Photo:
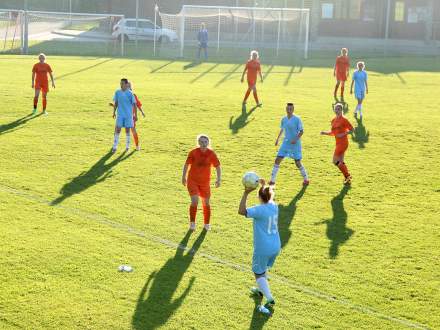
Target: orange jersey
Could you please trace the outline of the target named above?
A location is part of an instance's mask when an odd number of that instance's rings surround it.
[[[353,130],[353,126],[351,124],[345,117],[341,116],[342,117],[336,117],[332,120],[331,125],[331,131],[332,135],[334,135],[336,140],[336,144],[348,144],[348,138],[349,137],[345,136],[341,138],[337,137],[336,135],[343,133],[345,133],[351,130]]]
[[[257,81],[257,74],[262,71],[261,70],[260,64],[259,60],[250,60],[246,63],[247,75],[247,79],[249,83],[255,84]]]
[[[136,94],[133,94],[135,98],[136,106],[137,108],[141,108],[142,106],[142,104],[138,98]],[[134,105],[133,108],[133,117],[136,113],[136,109]]]
[[[335,65],[336,73],[341,73],[345,75],[347,72],[350,66],[350,60],[348,56],[341,56],[343,55],[336,57],[336,63]]]
[[[51,66],[46,63],[39,63],[41,62],[34,64],[32,71],[36,76],[36,77],[35,81],[36,85],[48,85],[48,76],[47,78],[48,73],[52,73],[52,71]]]
[[[211,166],[218,167],[220,163],[214,151],[208,148],[205,152],[202,152],[200,148],[196,148],[191,151],[188,155],[186,162],[186,164],[191,166],[188,176],[188,181],[196,182],[202,185],[209,184],[211,176]]]

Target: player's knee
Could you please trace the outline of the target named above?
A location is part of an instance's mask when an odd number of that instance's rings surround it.
[[[334,165],[337,166],[340,164],[340,161],[334,161]]]

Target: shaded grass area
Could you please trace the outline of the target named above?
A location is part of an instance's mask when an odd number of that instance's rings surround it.
[[[264,83],[258,87],[264,106],[251,111],[252,103],[243,111],[241,100],[246,87],[239,82],[242,66],[232,63],[190,65],[192,61],[62,57],[48,56],[58,84],[48,95],[48,116],[30,117],[33,93],[30,87],[30,70],[35,57],[7,55],[0,63],[3,73],[15,67],[13,82],[0,81],[3,107],[0,113],[0,200],[2,253],[0,280],[1,328],[124,328],[209,329],[317,328],[401,329],[403,325],[309,293],[304,288],[309,288],[385,314],[434,328],[440,321],[437,270],[440,265],[436,254],[440,241],[437,211],[440,200],[437,171],[439,159],[440,119],[437,114],[435,89],[440,83],[437,72],[402,72],[400,77],[370,70],[370,93],[366,98],[363,122],[353,120],[354,99],[345,97],[349,104],[347,116],[356,128],[345,160],[355,179],[350,190],[343,187],[341,175],[330,162],[335,140],[318,135],[321,130],[328,129],[331,118],[333,80],[332,71],[324,67],[304,67],[291,73],[291,67],[263,63],[263,72],[271,71]],[[283,162],[278,178],[276,196],[280,211],[280,231],[283,248],[272,272],[274,278],[282,276],[287,282],[271,281],[272,290],[277,300],[274,317],[267,319],[254,311],[258,301],[248,296],[248,288],[254,284],[252,274],[230,265],[250,266],[252,254],[252,224],[236,215],[241,189],[241,176],[248,169],[268,178],[276,152],[274,142],[287,100],[293,100],[305,126],[303,162],[311,176],[311,185],[303,190],[300,175],[292,162]],[[199,228],[194,235],[187,235],[187,210],[189,202],[186,190],[180,183],[181,168],[197,134],[207,132],[221,160],[224,172],[222,188],[212,190],[213,230],[204,236]],[[114,123],[108,105],[122,75],[132,80],[148,117],[138,123],[142,152],[108,154],[113,138]],[[132,274],[117,273],[119,264],[131,264],[135,270]],[[418,59],[414,65],[430,67],[432,59]],[[13,193],[3,187],[12,187],[22,193]],[[188,247],[185,251],[177,248],[177,244]],[[249,203],[258,203],[255,195]],[[209,259],[204,254],[220,258]]]

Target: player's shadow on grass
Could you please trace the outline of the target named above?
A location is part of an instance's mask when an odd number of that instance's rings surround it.
[[[329,257],[334,260],[339,254],[339,248],[341,244],[343,244],[350,239],[354,232],[354,231],[346,226],[348,217],[343,204],[343,200],[350,188],[350,185],[345,185],[342,189],[339,194],[334,197],[331,201],[332,210],[333,214],[333,218],[318,223],[316,224],[321,224],[325,223],[327,227],[326,233],[327,237],[331,242],[329,249]]]
[[[29,121],[38,117],[42,115],[40,112],[39,114],[35,115],[30,114],[16,120],[7,124],[1,125],[0,128],[0,135],[1,135],[12,132],[18,129]]]
[[[138,298],[136,309],[132,318],[132,323],[133,329],[140,330],[144,330],[155,329],[164,325],[182,304],[194,284],[195,277],[191,277],[188,285],[178,297],[173,299],[176,291],[181,281],[192,262],[206,235],[206,230],[202,231],[190,249],[187,249],[187,244],[191,235],[191,231],[188,231],[180,243],[174,256],[165,263],[160,270],[151,274],[141,291]]]
[[[254,308],[252,317],[251,322],[249,328],[249,330],[256,330],[263,329],[264,326],[266,322],[270,319],[270,315],[264,314],[260,312],[259,312],[258,308],[261,304],[263,299],[262,297],[254,296],[252,296],[252,297],[254,301]]]
[[[292,230],[290,227],[292,221],[293,221],[297,208],[297,203],[303,196],[308,186],[303,186],[302,188],[296,195],[288,205],[278,205],[279,212],[278,225],[282,249],[288,243],[290,239],[292,234]]]
[[[354,129],[352,136],[352,140],[357,143],[360,149],[361,149],[365,148],[365,144],[368,143],[370,134],[366,129],[361,119],[356,118],[357,124],[357,125]]]
[[[80,194],[81,193],[90,187],[96,184],[104,181],[112,175],[112,168],[122,161],[130,157],[134,152],[128,153],[121,153],[118,157],[107,163],[113,154],[110,150],[109,152],[100,159],[87,171],[83,172],[79,175],[63,186],[60,191],[61,195],[51,202],[51,205],[57,205],[61,203],[66,199],[76,194]]]
[[[187,64],[183,66],[183,70],[187,70],[198,66],[202,64],[201,63],[200,61],[194,61],[192,62]]]
[[[250,120],[248,120],[250,115],[259,107],[255,106],[253,108],[252,107],[248,113],[247,111],[245,103],[242,107],[242,111],[241,115],[234,119],[234,116],[231,116],[229,123],[229,130],[230,128],[232,134],[237,134],[239,131],[241,129],[248,125],[254,118]]]
[[[106,59],[102,61],[86,67],[72,72],[61,75],[56,77],[57,80],[61,80],[66,78],[67,77],[90,70],[106,63],[115,60],[113,59]]]

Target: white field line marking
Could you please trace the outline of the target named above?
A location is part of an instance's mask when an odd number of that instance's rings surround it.
[[[77,215],[109,226],[149,240],[155,242],[159,243],[171,248],[184,250],[191,253],[191,249],[187,247],[174,242],[142,231],[121,223],[113,221],[101,215],[74,208],[57,205],[52,205],[50,201],[30,193],[24,190],[20,190],[6,186],[0,184],[0,191],[22,197],[28,200],[33,201],[60,209],[69,214]],[[271,274],[271,279],[277,282],[281,283],[298,291],[317,298],[331,302],[337,303],[351,309],[370,316],[403,325],[409,328],[420,329],[430,329],[427,326],[407,320],[403,318],[396,317],[382,313],[370,307],[357,304],[346,299],[338,298],[336,296],[296,283],[282,276]],[[224,265],[237,270],[248,273],[253,273],[250,267],[234,263],[211,254],[203,252],[197,252],[196,254],[207,259]]]

